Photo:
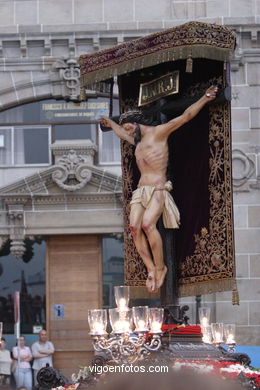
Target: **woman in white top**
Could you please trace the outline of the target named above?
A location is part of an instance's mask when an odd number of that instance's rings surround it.
[[[18,365],[14,374],[17,388],[22,387],[28,388],[26,389],[28,390],[32,390],[32,372],[30,362],[32,359],[32,355],[31,351],[29,347],[25,346],[25,341],[24,336],[20,336],[20,364]],[[12,349],[14,359],[18,360],[18,348],[17,346]]]
[[[6,342],[6,341],[4,337],[1,338],[0,351],[0,387],[11,384],[10,383],[11,367],[12,360],[11,358],[10,351],[6,349],[5,350]]]

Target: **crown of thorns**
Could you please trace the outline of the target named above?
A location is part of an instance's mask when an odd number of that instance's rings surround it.
[[[130,110],[121,114],[119,120],[119,124],[127,123],[128,121],[133,122],[138,122],[138,119],[144,118],[144,117],[143,113],[139,110]]]

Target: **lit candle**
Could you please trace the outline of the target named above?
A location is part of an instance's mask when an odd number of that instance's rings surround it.
[[[122,321],[116,321],[114,325],[114,327],[116,332],[120,332],[122,329]]]
[[[226,343],[229,344],[235,344],[234,336],[232,333],[228,335],[227,338]]]
[[[122,310],[127,308],[126,301],[126,299],[124,298],[120,298],[119,303],[119,310]]]
[[[216,332],[215,335],[215,342],[221,342],[222,341],[221,338],[221,333],[220,332]]]
[[[130,332],[130,325],[129,321],[125,320],[121,321],[122,323],[122,330],[125,332]]]
[[[207,335],[203,335],[202,340],[204,343],[211,343],[211,340],[209,336]]]
[[[130,325],[129,321],[125,320],[118,320],[120,321],[116,321],[114,326],[115,330],[115,332],[121,332],[119,333],[124,332],[130,332]]]
[[[103,324],[102,324],[98,322],[97,322],[93,324],[93,328],[94,332],[98,334],[102,334],[105,333],[104,327]]]
[[[161,330],[161,322],[157,321],[153,321],[151,325],[151,333],[156,332],[160,332]]]
[[[145,330],[145,321],[143,320],[139,320],[138,323],[137,330],[141,331],[144,330]]]
[[[208,325],[208,321],[207,317],[203,317],[201,321],[201,325],[203,326],[207,326]]]

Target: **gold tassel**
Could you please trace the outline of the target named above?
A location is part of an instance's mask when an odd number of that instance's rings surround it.
[[[81,87],[80,88],[80,101],[85,101],[86,99],[86,91],[84,86],[83,86]]]
[[[235,279],[233,283],[232,296],[232,305],[239,305],[239,293],[237,287],[237,283]]]
[[[189,55],[186,61],[186,72],[188,73],[192,73],[193,67],[193,60],[191,55]]]

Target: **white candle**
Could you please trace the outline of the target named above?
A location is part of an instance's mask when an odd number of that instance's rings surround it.
[[[208,319],[205,317],[203,317],[201,321],[201,325],[203,326],[207,326],[208,324]]]
[[[120,321],[116,321],[114,326],[115,328],[115,332],[130,332],[130,325],[129,321],[125,320],[118,320]]]
[[[126,301],[126,299],[124,298],[120,298],[119,303],[119,309],[122,310],[127,308]]]
[[[151,332],[160,332],[161,330],[161,322],[157,321],[153,321],[151,325]]]
[[[93,324],[93,329],[95,333],[100,334],[104,334],[105,332],[103,324],[102,324],[98,322],[97,322]]]
[[[139,320],[137,326],[137,330],[141,330],[139,331],[145,330],[145,321],[143,320]]]
[[[210,337],[207,335],[203,335],[202,340],[204,343],[211,343]]]
[[[122,329],[122,321],[118,320],[120,321],[116,321],[114,327],[115,327],[115,331],[120,331],[121,333]]]
[[[122,323],[122,330],[125,332],[129,332],[130,330],[130,325],[129,321],[125,320],[121,321]]]
[[[216,332],[215,335],[215,342],[221,342],[222,341],[221,338],[221,333],[220,332]]]
[[[227,344],[235,344],[235,342],[233,334],[229,334],[226,341]]]

